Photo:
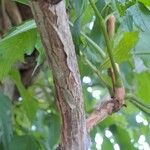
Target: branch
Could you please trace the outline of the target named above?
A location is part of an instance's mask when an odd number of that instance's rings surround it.
[[[148,109],[150,109],[150,106],[145,104],[141,102],[143,100],[139,98],[132,94],[127,94],[126,97],[126,99],[133,101],[144,107]]]
[[[113,99],[107,98],[106,99],[108,100],[106,100],[100,104],[98,104],[98,105],[95,109],[89,116],[87,119],[87,131],[90,132],[93,127],[97,125],[97,124],[101,122],[110,115],[114,113],[114,112],[118,112],[121,108],[122,106],[126,106],[127,105],[123,105],[121,106],[118,102],[118,101]],[[130,100],[128,101],[146,114],[146,115],[150,116],[150,112],[145,110],[146,109],[150,110],[150,106],[148,106],[142,103],[141,100],[134,95],[132,94],[126,94],[125,100]]]
[[[120,105],[119,101],[115,99],[112,99],[108,98],[111,100],[107,100],[103,102],[99,105],[98,103],[98,105],[95,109],[90,115],[87,119],[86,121],[87,127],[87,131],[90,132],[92,128],[102,121],[110,115],[114,113],[114,112],[118,112],[124,105]]]
[[[103,60],[106,58],[106,55],[102,48],[98,45],[96,44],[98,43],[96,43],[82,31],[80,31],[80,33],[86,41],[90,43],[100,55]],[[69,22],[70,26],[74,27],[73,26],[73,23]]]
[[[131,103],[135,106],[140,110],[150,117],[150,113],[147,111],[142,107],[140,106],[142,105],[140,105],[134,101],[133,101],[130,99],[129,98],[130,103]]]
[[[150,106],[145,104],[141,102],[142,100],[134,95],[132,94],[127,94],[126,97],[127,101],[128,99],[130,103],[131,103],[141,110],[145,113],[149,115],[150,117],[150,113],[145,110],[146,108],[149,112],[150,108]]]
[[[104,60],[106,56],[104,51],[98,46],[100,45],[98,45],[89,37],[84,33],[81,31],[80,33],[92,46],[96,49],[94,50],[98,50],[97,51],[100,55],[103,60]]]
[[[96,6],[92,0],[89,0],[92,7],[95,13],[99,20],[100,25],[102,29],[102,30],[105,40],[107,48],[107,52],[109,56],[111,63],[115,76],[116,82],[115,80],[115,85],[118,87],[122,87],[122,83],[121,80],[120,75],[115,64],[115,63],[111,49],[111,46],[109,36],[108,36],[104,21]]]
[[[111,88],[111,87],[110,83],[106,80],[95,66],[88,60],[84,54],[82,54],[83,58],[88,66],[90,67],[93,72],[97,74],[97,75],[100,79],[104,85],[105,86],[109,89]]]
[[[111,100],[110,97],[108,101],[106,101],[102,102],[92,113],[87,119],[87,129],[89,133],[91,129],[100,122],[102,121],[110,115],[115,112],[118,112],[124,105],[125,107],[124,101],[125,95],[125,91],[122,82],[121,77],[119,73],[119,66],[118,69],[115,63],[111,49],[111,46],[110,41],[113,37],[115,28],[115,18],[114,16],[110,16],[107,22],[107,31],[103,20],[103,19],[101,15],[97,9],[95,5],[92,1],[93,0],[89,0],[91,5],[93,8],[95,12],[95,13],[99,19],[100,25],[102,29],[104,36],[107,48],[107,50],[111,63],[112,67],[110,74],[109,74],[112,79],[113,89],[113,96]],[[108,34],[107,32],[108,30]]]

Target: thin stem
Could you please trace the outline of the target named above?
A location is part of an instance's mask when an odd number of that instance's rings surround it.
[[[148,106],[145,104],[141,102],[141,100],[134,95],[130,94],[127,94],[126,97],[127,100],[132,101],[133,101],[138,104],[142,106],[142,107],[146,107],[145,108],[150,110],[150,106]]]
[[[136,102],[132,101],[129,99],[130,102],[140,110],[146,114],[146,115],[150,116],[150,113],[148,112],[138,104]]]
[[[81,31],[80,32],[80,33],[91,45],[95,48],[102,58],[103,59],[105,59],[106,55],[102,49],[89,37],[84,33]]]
[[[92,64],[84,55],[83,53],[82,55],[85,61],[88,65],[93,71],[93,73],[94,71],[97,75],[106,86],[106,87],[110,89],[112,87],[110,85],[103,77],[99,72],[96,67],[92,65]]]
[[[105,59],[106,55],[104,51],[103,51],[101,47],[98,46],[100,45],[98,45],[89,37],[82,31],[80,31],[80,33],[92,46],[96,49],[94,50],[98,50],[97,51],[100,55],[102,58],[103,59]],[[73,27],[73,23],[71,22],[68,23]]]
[[[150,55],[150,52],[138,52],[136,53],[135,51],[135,55]]]
[[[100,27],[101,25],[102,30],[105,40],[107,48],[107,52],[110,59],[111,64],[115,75],[116,83],[115,81],[115,86],[120,86],[118,87],[122,86],[122,83],[120,79],[120,75],[116,67],[115,63],[111,49],[111,46],[108,34],[107,33],[107,32],[104,21],[101,15],[96,7],[96,6],[93,2],[92,0],[89,0],[92,7],[96,15],[99,19]]]

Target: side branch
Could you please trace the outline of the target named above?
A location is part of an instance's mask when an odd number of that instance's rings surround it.
[[[90,115],[87,119],[86,122],[87,127],[87,131],[90,132],[92,128],[102,121],[110,115],[114,113],[114,112],[118,112],[121,109],[122,105],[120,105],[119,101],[115,99],[113,99],[105,101],[98,105],[95,109]]]
[[[115,112],[117,112],[123,107],[121,106],[125,106],[124,102],[125,96],[125,91],[123,85],[118,87],[116,87],[115,83],[117,78],[113,69],[114,68],[109,68],[108,71],[108,73],[112,80],[112,89],[110,89],[110,94],[112,98],[108,98],[110,99],[101,103],[103,104],[98,105],[98,106],[87,119],[87,129],[89,133],[91,129],[100,122],[102,121],[110,115]],[[107,23],[107,31],[110,39],[113,38],[114,33],[115,29],[115,18],[113,15],[109,17]],[[95,11],[97,10],[95,6],[92,2],[91,0],[90,1],[92,5],[95,9]],[[101,21],[102,19],[101,15],[97,12],[97,15],[100,15]],[[119,73],[119,68],[118,66],[117,72]],[[115,66],[117,69],[116,63]],[[103,26],[104,26],[103,22],[102,25]],[[105,28],[104,30],[106,31]]]

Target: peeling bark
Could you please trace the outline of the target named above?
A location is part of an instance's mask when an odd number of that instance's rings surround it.
[[[48,1],[41,0],[37,1],[31,1],[31,6],[38,29],[40,33],[47,57],[47,60],[52,70],[55,85],[57,106],[58,106],[61,116],[62,123],[61,132],[61,139],[60,150],[86,150],[88,145],[87,135],[86,130],[86,123],[84,111],[82,92],[81,83],[77,63],[74,45],[73,44],[72,38],[69,27],[67,15],[66,13],[64,1],[59,2],[57,5],[52,5],[48,3]]]

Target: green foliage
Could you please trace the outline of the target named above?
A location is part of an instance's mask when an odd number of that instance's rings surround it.
[[[141,33],[140,33],[139,37],[139,41],[135,48],[135,56],[136,58],[140,58],[143,62],[145,66],[149,69],[150,67],[150,62],[149,60],[150,52],[149,48],[150,50],[149,38],[150,32],[143,32]]]
[[[11,142],[10,145],[10,149],[13,150],[41,150],[41,149],[38,142],[36,140],[32,135],[24,135],[22,136],[15,136]]]
[[[12,118],[11,109],[11,102],[9,98],[7,97],[0,91],[0,145],[2,142],[4,149],[5,150],[9,150],[9,142],[11,141],[13,133],[12,130],[12,123],[11,116]]]
[[[11,69],[12,65],[13,65],[18,61],[23,61],[24,59],[24,53],[31,54],[34,48],[37,36],[36,28],[35,23],[32,19],[31,21],[26,22],[19,26],[12,29],[0,42],[0,69],[0,80],[2,80],[8,74]]]
[[[49,133],[47,138],[45,139],[48,140],[48,144],[50,148],[54,150],[55,149],[57,148],[57,145],[59,141],[60,126],[60,122],[59,117],[58,115],[50,114],[52,115],[48,115],[45,119],[45,121],[48,127],[47,132]]]
[[[144,0],[137,0],[142,3],[149,9],[150,9],[150,1]]]
[[[105,149],[109,150],[113,149],[113,145],[107,137],[105,137],[103,138],[104,142],[103,141],[102,145],[101,149],[103,150],[107,150]]]
[[[126,1],[125,3],[119,2],[121,1],[116,0],[116,5],[121,16],[125,15],[127,9],[132,6],[136,4],[136,0],[134,0]]]
[[[150,19],[149,14],[150,16],[150,12],[147,8],[140,4],[136,4],[136,6],[135,4],[133,8],[132,6],[129,10],[129,12],[132,16],[133,17],[133,21],[138,28],[142,31],[144,31],[149,32],[150,30],[150,25],[149,23]]]
[[[33,118],[34,119],[37,107],[37,103],[35,99],[25,88],[22,83],[22,81],[21,81],[19,72],[16,70],[12,70],[10,73],[10,77],[12,78],[18,89],[23,99],[23,107],[26,111],[27,115],[31,122],[32,120],[33,122]]]
[[[143,99],[143,103],[144,102],[148,104],[150,103],[150,98],[149,100],[150,94],[149,89],[150,91],[150,85],[149,87],[150,83],[150,79],[149,76],[150,78],[150,73],[146,71],[138,74],[136,74],[135,78],[136,76],[136,82],[137,80],[136,85],[137,93],[136,93],[139,97]]]
[[[28,5],[29,0],[12,0],[26,5]]]
[[[121,150],[125,150],[128,149],[132,150],[136,150],[136,148],[134,148],[133,144],[129,141],[131,141],[131,139],[128,132],[124,131],[126,130],[122,128],[118,126],[117,127],[114,123],[114,125],[111,125],[109,129],[110,129],[110,132],[111,130],[113,134],[117,143],[119,143],[120,147]]]
[[[138,32],[125,32],[127,33],[123,33],[123,37],[121,39],[117,44],[118,45],[114,47],[112,51],[113,51],[113,55],[116,63],[120,64],[121,63],[130,59],[131,54],[130,50],[135,47],[136,44],[138,40]],[[101,64],[100,68],[102,71],[102,69],[110,67],[111,63],[110,65],[110,61],[109,58],[105,58],[107,59]]]

